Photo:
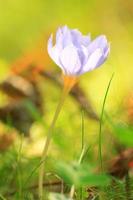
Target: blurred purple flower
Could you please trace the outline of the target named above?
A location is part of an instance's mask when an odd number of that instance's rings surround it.
[[[89,35],[85,36],[80,33],[77,29],[70,29],[66,26],[63,26],[57,30],[56,37],[55,45],[53,47],[53,35],[49,38],[48,43],[48,52],[50,56],[58,66],[62,69],[64,74],[70,76],[77,76],[89,71],[90,71],[100,66],[107,59],[110,49],[110,48],[109,44],[106,38],[106,36],[102,35],[98,36],[97,38],[92,41]]]

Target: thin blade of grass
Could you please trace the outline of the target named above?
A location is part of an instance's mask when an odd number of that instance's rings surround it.
[[[81,118],[81,151],[84,147],[84,110],[82,110],[82,111],[81,115],[82,113]]]
[[[17,162],[17,169],[18,183],[18,190],[19,198],[21,199],[23,195],[22,192],[22,180],[21,165],[21,155],[23,143],[23,134],[21,137],[20,146],[18,151]]]
[[[81,122],[81,151],[80,156],[78,162],[79,166],[81,164],[84,157],[85,151],[84,136],[84,113],[82,109]],[[75,187],[73,184],[70,191],[70,199],[74,199],[73,198],[75,191]],[[82,200],[82,188],[79,189],[81,189],[80,198]]]
[[[103,120],[104,110],[106,102],[110,87],[112,80],[114,76],[114,73],[113,73],[107,87],[104,98],[103,102],[102,107],[100,118],[99,133],[99,157],[100,163],[101,171],[103,171],[103,167],[102,154],[102,143],[101,145],[102,141],[102,126]]]

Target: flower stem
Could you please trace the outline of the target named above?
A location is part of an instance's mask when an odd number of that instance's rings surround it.
[[[59,102],[55,113],[51,124],[48,132],[46,140],[42,154],[41,161],[40,160],[41,166],[40,164],[39,179],[39,199],[42,200],[43,200],[43,184],[44,170],[44,166],[46,159],[47,154],[49,146],[51,140],[54,127],[56,123],[57,119],[59,115],[64,102],[66,97],[71,89],[75,83],[76,82],[76,78],[75,77],[71,77],[65,76],[64,79],[64,86],[62,94]]]

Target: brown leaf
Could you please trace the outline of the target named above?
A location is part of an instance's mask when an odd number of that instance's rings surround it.
[[[133,148],[128,148],[130,149],[127,149],[123,151],[117,156],[112,159],[111,162],[108,163],[109,168],[108,169],[109,174],[118,178],[122,178],[128,173],[129,169],[129,164],[132,160],[133,162]]]
[[[5,133],[0,135],[0,152],[3,152],[9,149],[9,147],[13,145],[14,142],[16,137],[16,134],[15,134],[11,132],[7,134]]]

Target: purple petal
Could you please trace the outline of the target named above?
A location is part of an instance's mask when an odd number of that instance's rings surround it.
[[[103,53],[101,49],[99,48],[97,49],[90,55],[86,64],[84,65],[82,70],[81,73],[86,73],[84,72],[90,71],[96,68],[97,66],[97,64],[101,58]]]
[[[89,35],[87,36],[83,36],[77,29],[73,29],[72,31],[71,29],[71,33],[73,44],[77,47],[78,47],[82,45],[84,46],[88,46],[90,42],[90,36]]]
[[[86,35],[88,36],[82,36],[82,44],[87,47],[89,45],[91,41],[90,34]]]
[[[106,50],[102,56],[97,64],[97,66],[95,67],[97,67],[104,63],[108,56],[110,51],[110,47],[108,45],[108,49],[107,47]]]
[[[92,41],[88,47],[88,52],[91,53],[93,52],[98,48],[102,49],[104,52],[104,50],[106,47],[108,43],[107,42],[106,36],[102,35],[98,37]]]
[[[89,35],[85,36],[80,33],[77,29],[70,29],[66,26],[62,26],[64,27],[59,28],[56,33],[56,41],[54,46],[53,43],[53,37],[51,36],[48,41],[48,52],[50,56],[54,61],[63,71],[65,74],[70,75],[79,75],[96,68],[102,64],[106,59],[109,53],[110,48],[106,38],[104,35],[102,35],[98,37],[91,42],[90,36]]]
[[[72,39],[70,29],[66,26],[62,27],[61,29],[63,37],[63,41],[62,42],[63,48],[64,48],[68,45],[72,44]]]
[[[88,59],[88,51],[86,47],[82,46],[80,47],[82,48],[77,49],[77,50],[82,67],[83,66],[85,65]]]
[[[65,48],[64,49],[61,53],[60,56],[60,61],[62,65],[65,70],[64,69],[65,73],[65,74],[70,75],[75,75],[79,70],[81,66],[81,64],[76,48],[72,45],[70,45]]]

